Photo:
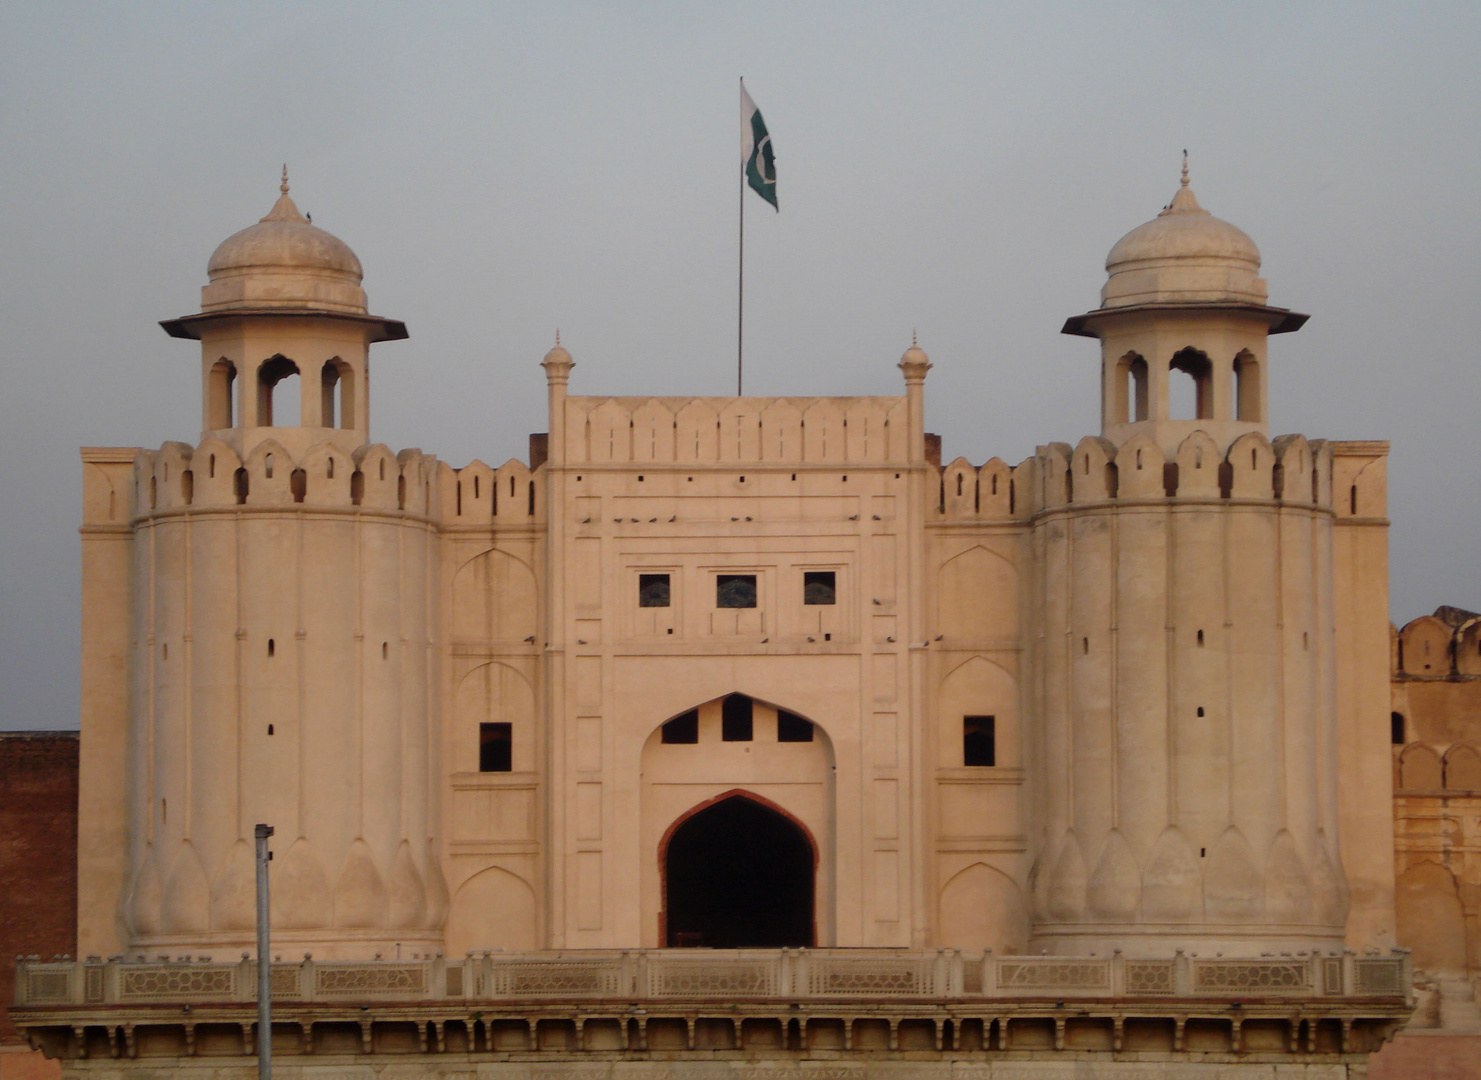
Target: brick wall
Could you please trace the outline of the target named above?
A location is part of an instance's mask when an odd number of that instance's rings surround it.
[[[78,733],[74,732],[0,732],[0,1044],[21,1041],[7,1014],[14,992],[13,962],[17,955],[38,954],[48,960],[55,954],[75,954],[77,910]]]

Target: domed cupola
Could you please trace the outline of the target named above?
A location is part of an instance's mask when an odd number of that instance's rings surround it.
[[[209,282],[202,290],[202,312],[275,308],[313,309],[365,315],[366,297],[361,285],[363,271],[357,256],[342,240],[315,226],[301,214],[290,196],[285,166],[278,201],[259,222],[230,236],[218,246],[207,264]]]
[[[1140,432],[1171,453],[1193,431],[1204,431],[1224,448],[1248,431],[1268,432],[1266,365],[1268,335],[1299,330],[1308,316],[1268,305],[1259,250],[1247,234],[1203,209],[1190,187],[1185,153],[1180,186],[1173,199],[1157,216],[1126,234],[1112,248],[1106,260],[1107,277],[1099,309],[1067,319],[1062,332],[1101,340],[1103,435],[1119,445]],[[1192,379],[1191,394],[1177,392],[1179,378]]]
[[[208,282],[201,290],[201,312],[160,323],[170,336],[198,340],[202,345],[203,431],[233,443],[243,455],[268,438],[296,453],[324,440],[349,449],[368,441],[369,344],[408,337],[404,323],[368,314],[360,261],[344,241],[313,225],[290,198],[285,165],[278,199],[267,215],[218,244],[208,263]]]
[[[1210,214],[1200,206],[1191,188],[1185,159],[1180,186],[1172,201],[1156,217],[1131,231],[1113,246],[1105,262],[1109,277],[1102,291],[1102,307],[1115,307],[1147,303],[1230,301],[1264,304],[1267,298],[1266,282],[1258,276],[1262,259],[1254,242],[1241,229]]]

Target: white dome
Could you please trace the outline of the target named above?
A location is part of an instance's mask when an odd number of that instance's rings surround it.
[[[202,289],[202,312],[273,309],[320,310],[337,313],[366,314],[366,299],[361,285],[363,270],[353,251],[340,239],[310,224],[289,197],[285,170],[279,198],[269,213],[257,223],[230,236],[218,246],[207,264],[209,284]]]
[[[1185,302],[1202,303],[1227,301],[1265,304],[1267,296],[1266,282],[1258,276],[1261,262],[1259,250],[1249,236],[1235,226],[1209,214],[1199,204],[1189,185],[1185,168],[1182,184],[1170,204],[1156,217],[1126,234],[1113,246],[1105,262],[1109,277],[1102,293],[1102,308],[1154,303]]]

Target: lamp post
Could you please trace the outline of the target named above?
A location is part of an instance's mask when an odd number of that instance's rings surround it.
[[[271,1023],[269,913],[269,893],[268,864],[271,858],[267,840],[274,834],[273,826],[258,823],[255,828],[256,861],[257,973],[258,1021],[257,1028],[258,1080],[271,1080],[272,1073],[271,1052]]]

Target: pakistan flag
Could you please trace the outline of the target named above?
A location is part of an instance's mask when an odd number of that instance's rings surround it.
[[[741,100],[742,155],[744,172],[750,187],[775,208],[779,210],[776,192],[776,179],[775,162],[771,139],[760,111],[741,83]]]

